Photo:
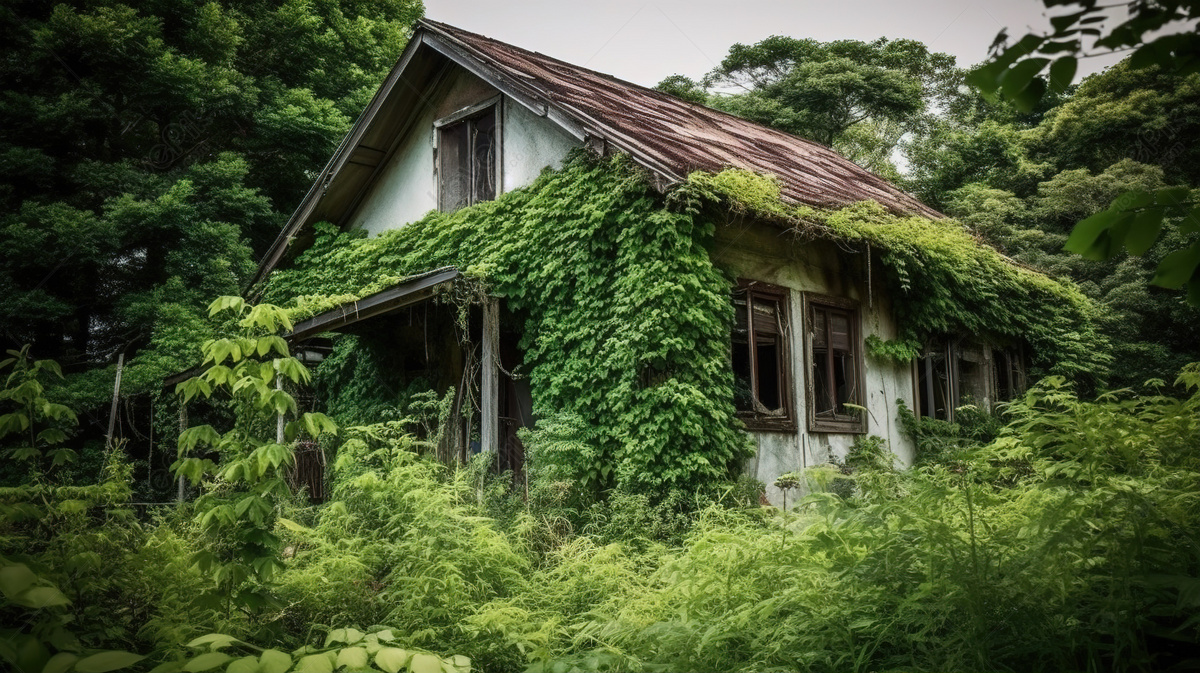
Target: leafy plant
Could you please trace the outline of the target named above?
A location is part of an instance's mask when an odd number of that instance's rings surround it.
[[[212,597],[223,600],[227,616],[234,605],[253,616],[272,604],[269,586],[283,564],[278,552],[279,540],[274,531],[279,506],[290,494],[284,471],[295,462],[291,443],[302,431],[313,437],[338,431],[335,424],[321,413],[306,412],[282,426],[283,415],[298,413],[295,400],[282,386],[284,380],[297,384],[309,381],[308,370],[288,353],[288,345],[276,332],[292,328],[285,311],[266,303],[250,307],[240,297],[222,297],[210,305],[210,316],[231,312],[243,334],[209,341],[202,348],[206,371],[178,385],[184,404],[199,395],[207,399],[219,393],[234,411],[234,425],[222,434],[210,425],[191,426],[179,435],[179,459],[173,466],[175,473],[206,489],[195,504],[197,521],[209,542],[209,548],[197,553],[192,561],[213,579]],[[278,417],[282,436],[266,437],[270,418]],[[194,454],[206,447],[215,454],[217,461]]]
[[[79,422],[72,410],[45,397],[46,388],[41,381],[47,374],[62,379],[61,367],[54,360],[31,360],[29,353],[31,346],[27,344],[19,350],[7,350],[9,357],[0,362],[0,373],[11,366],[0,392],[0,409],[8,407],[9,411],[0,416],[0,440],[12,435],[17,437],[17,446],[6,449],[10,458],[32,464],[40,472],[42,457],[49,457],[51,468],[73,462],[78,456],[73,449],[58,446],[68,438],[64,428]]]
[[[336,670],[423,673],[470,673],[471,661],[460,654],[445,658],[424,650],[397,646],[395,632],[385,627],[376,627],[367,633],[351,628],[329,630],[322,646],[306,645],[289,653],[273,648],[261,648],[227,635],[210,634],[194,639],[187,646],[201,652],[186,660],[164,664],[153,669],[153,673],[173,673],[179,671],[195,673],[217,669],[230,673],[331,673]]]

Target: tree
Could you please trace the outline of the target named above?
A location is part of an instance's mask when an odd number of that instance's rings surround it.
[[[0,62],[0,263],[0,340],[12,346],[29,341],[39,355],[60,358],[69,368],[106,361],[120,351],[146,345],[158,327],[165,302],[198,317],[209,297],[237,292],[253,268],[252,259],[272,242],[281,224],[309,186],[312,170],[325,160],[399,54],[422,7],[419,1],[288,3],[221,1],[175,4],[106,0],[55,4],[17,0],[0,7],[0,36],[13,56]]]
[[[751,120],[829,145],[863,165],[885,173],[895,173],[890,161],[892,151],[901,137],[923,123],[927,111],[952,91],[959,75],[952,56],[931,52],[919,41],[878,39],[870,43],[852,40],[823,43],[814,40],[774,36],[752,45],[734,44],[725,59],[699,83],[677,74],[662,81],[657,88],[693,102],[702,102]]]
[[[1133,69],[1157,68],[1183,77],[1200,72],[1200,35],[1196,31],[1196,22],[1200,17],[1200,0],[1132,0],[1127,4],[1100,5],[1096,0],[1043,0],[1048,8],[1061,5],[1077,5],[1070,12],[1051,17],[1052,32],[1040,35],[1030,33],[1008,48],[1003,29],[994,44],[994,57],[968,75],[968,81],[988,97],[1005,96],[1021,109],[1032,109],[1047,91],[1064,91],[1075,78],[1079,58],[1133,49],[1126,66]],[[1200,202],[1193,200],[1184,186],[1152,192],[1134,191],[1119,195],[1108,208],[1080,222],[1067,242],[1066,249],[1093,259],[1110,259],[1125,250],[1137,256],[1149,250],[1163,228],[1164,218],[1181,218],[1179,229],[1186,237],[1200,232]],[[1181,247],[1162,258],[1152,282],[1171,289],[1186,289],[1188,301],[1194,306],[1200,306],[1200,240],[1193,236],[1178,242]],[[1090,53],[1085,49],[1084,40],[1091,40]],[[1105,33],[1106,22],[1114,26]]]

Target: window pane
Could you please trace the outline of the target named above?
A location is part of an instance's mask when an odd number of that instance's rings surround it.
[[[832,416],[834,412],[831,381],[829,377],[828,358],[829,353],[827,349],[814,347],[812,351],[813,358],[811,365],[814,398],[813,403],[816,416]]]
[[[861,405],[858,398],[856,360],[852,353],[842,353],[834,352],[834,359],[835,390],[837,395],[837,403],[836,414],[851,416],[857,415],[857,411],[843,406],[847,403]]]
[[[454,211],[469,204],[471,183],[469,154],[470,146],[468,142],[469,130],[469,122],[462,122],[440,129],[438,152],[439,158],[439,208],[444,212]]]
[[[757,398],[760,404],[767,409],[773,411],[780,411],[783,405],[782,394],[782,351],[778,334],[768,339],[760,337],[756,339],[756,351],[758,382]]]
[[[850,337],[850,317],[846,312],[829,310],[829,318],[834,351],[847,352],[851,350]]]
[[[494,199],[496,194],[496,141],[495,108],[490,108],[486,113],[472,120],[473,127],[472,152],[474,190],[472,203]]]

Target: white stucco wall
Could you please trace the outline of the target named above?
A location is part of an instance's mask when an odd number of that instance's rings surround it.
[[[350,227],[366,229],[371,235],[402,226],[420,218],[438,205],[434,160],[435,133],[434,122],[459,110],[495,97],[498,91],[461,68],[454,67],[430,94],[429,99],[378,175],[376,181],[349,219]],[[534,114],[512,99],[503,97],[501,117],[501,189],[505,192],[529,185],[546,166],[559,167],[568,152],[581,143],[547,119]]]
[[[756,280],[788,288],[791,332],[792,397],[798,429],[794,432],[751,431],[757,445],[757,453],[747,466],[747,472],[767,485],[767,497],[774,505],[782,505],[783,493],[772,484],[779,475],[827,463],[831,458],[844,459],[858,435],[808,431],[806,389],[809,374],[804,343],[802,292],[813,292],[858,301],[862,339],[873,334],[884,340],[896,338],[897,330],[881,279],[873,278],[873,291],[867,292],[865,255],[844,267],[836,247],[824,241],[798,241],[776,227],[753,223],[743,223],[719,228],[713,255],[715,263],[734,277]],[[901,467],[912,464],[915,448],[911,441],[901,435],[895,401],[902,398],[910,409],[914,407],[911,368],[863,354],[868,434],[886,438]],[[797,500],[798,493],[792,490],[788,499],[789,506]]]
[[[533,182],[545,167],[558,168],[570,150],[582,143],[547,119],[536,115],[518,102],[506,97],[504,101],[503,122],[502,187],[505,192],[520,188]]]

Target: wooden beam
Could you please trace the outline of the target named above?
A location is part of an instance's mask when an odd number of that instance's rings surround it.
[[[356,301],[346,303],[295,325],[294,330],[286,337],[291,341],[298,342],[317,334],[330,331],[428,299],[433,296],[433,288],[458,278],[459,272],[455,267],[445,267],[421,275],[410,277],[391,288]]]
[[[494,452],[498,450],[499,433],[498,428],[499,403],[498,348],[499,327],[498,322],[498,300],[490,297],[483,307],[482,332],[481,428],[481,449],[486,452]]]

